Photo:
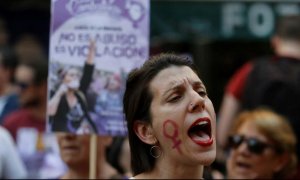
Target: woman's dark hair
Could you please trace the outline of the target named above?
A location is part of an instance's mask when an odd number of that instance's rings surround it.
[[[113,140],[112,144],[108,147],[106,151],[107,157],[107,161],[121,174],[125,174],[125,169],[121,166],[120,161],[122,151],[122,147],[125,139],[127,137],[117,136],[113,138]]]
[[[161,71],[171,66],[187,66],[191,68],[198,76],[199,74],[195,65],[190,59],[185,57],[172,54],[159,54],[161,55],[154,56],[144,63],[142,67],[134,69],[129,73],[126,84],[126,88],[123,100],[123,107],[127,124],[129,141],[131,152],[131,163],[133,174],[134,175],[152,170],[154,166],[155,160],[149,153],[151,145],[143,143],[134,132],[134,122],[138,120],[151,124],[152,118],[151,119],[150,109],[151,103],[153,98],[149,88],[150,83],[155,76]]]

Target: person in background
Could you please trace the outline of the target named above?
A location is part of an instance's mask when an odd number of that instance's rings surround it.
[[[205,86],[199,77],[199,73],[192,61],[186,58],[172,54],[160,54],[146,61],[142,67],[132,70],[128,76],[126,86],[123,102],[124,111],[127,123],[129,141],[131,153],[131,162],[134,179],[154,179],[158,178],[167,179],[202,179],[204,166],[208,166],[215,160],[216,154],[216,131],[215,127],[216,123],[216,118],[213,105],[207,94]]]
[[[10,132],[15,140],[17,135],[18,130],[25,127],[34,128],[40,132],[44,132],[46,125],[46,111],[47,91],[47,87],[48,65],[46,59],[33,59],[35,60],[25,62],[21,62],[18,66],[15,73],[16,86],[19,88],[21,108],[11,113],[5,118],[3,122],[3,126]]]
[[[235,120],[228,141],[229,154],[226,165],[227,165],[227,178],[232,179],[281,179],[292,178],[296,171],[297,163],[297,157],[295,149],[297,141],[294,132],[288,121],[282,116],[268,109],[263,108],[259,108],[251,111],[244,111],[239,114]]]
[[[0,50],[0,75],[1,73],[0,80],[0,124],[2,124],[3,120],[7,114],[8,115],[11,112],[16,110],[20,107],[18,95],[16,88],[14,84],[14,76],[15,70],[18,64],[18,61],[14,53],[10,51],[6,50],[2,50],[1,52]]]
[[[10,113],[4,120],[3,126],[11,133],[16,143],[19,154],[25,164],[28,174],[28,178],[32,178],[34,179],[41,178],[43,167],[45,160],[48,146],[45,143],[45,135],[44,135],[46,128],[46,113],[47,91],[48,63],[46,59],[33,59],[30,61],[23,61],[17,66],[15,74],[15,84],[19,91],[19,97],[21,108]],[[57,161],[52,159],[53,161]]]
[[[28,33],[24,33],[19,36],[17,40],[14,44],[14,51],[15,51],[17,56],[21,63],[22,62],[31,61],[31,59],[35,58],[42,59],[46,59],[45,54],[43,46],[39,40],[34,34]]]
[[[116,169],[117,169],[120,175],[121,173],[124,177],[124,180],[127,176],[127,178],[132,177],[130,162],[131,157],[130,156],[130,149],[128,137],[125,137],[117,136],[113,138],[113,142],[112,143],[107,150],[107,159],[110,164]]]
[[[57,138],[60,151],[61,158],[66,164],[68,168],[67,172],[60,177],[60,179],[89,179],[89,171],[90,149],[90,145],[91,135],[78,135],[69,133],[61,132],[57,133]],[[122,176],[119,175],[116,169],[113,168],[106,160],[106,148],[110,145],[112,141],[112,137],[106,136],[97,136],[97,162],[96,164],[97,168],[96,173],[96,178],[103,179],[116,179],[114,178],[120,179]]]
[[[1,146],[0,151],[0,178],[3,179],[23,179],[27,177],[27,172],[23,163],[17,151],[13,140],[11,136],[8,131],[4,128],[0,126],[0,142]]]
[[[94,109],[95,114],[99,125],[97,126],[102,126],[103,132],[104,134],[119,135],[123,136],[125,135],[123,123],[117,123],[121,120],[123,120],[123,110],[122,106],[123,88],[122,79],[120,75],[121,74],[115,73],[108,76],[106,84],[102,90],[101,90],[96,98],[96,101]]]
[[[107,82],[103,89],[97,98],[97,101],[95,107],[95,111],[101,113],[105,114],[109,114],[109,113],[105,113],[105,111],[109,111],[111,115],[111,113],[116,112],[118,112],[117,113],[122,111],[122,102],[120,102],[122,94],[123,94],[121,90],[122,88],[122,81],[120,75],[116,73],[117,74],[113,74],[107,77]]]
[[[228,137],[230,128],[234,122],[234,117],[241,111],[247,109],[253,109],[262,105],[267,106],[273,110],[287,117],[289,121],[290,121],[298,139],[300,138],[300,125],[299,121],[300,113],[299,109],[300,105],[300,86],[299,82],[300,76],[300,15],[281,16],[276,25],[275,32],[271,39],[271,44],[274,50],[275,55],[271,57],[263,57],[247,63],[237,70],[230,80],[226,88],[218,116],[217,130],[218,142],[218,154],[217,159],[225,159],[221,157]],[[299,143],[297,146],[297,153],[299,158],[300,150]]]

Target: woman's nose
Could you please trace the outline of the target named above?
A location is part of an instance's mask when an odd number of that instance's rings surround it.
[[[238,146],[236,150],[238,151],[238,153],[245,155],[249,155],[250,153],[247,146],[247,144],[245,141],[241,143],[239,147]]]
[[[205,108],[205,101],[204,97],[200,96],[195,90],[192,94],[190,104],[189,103],[188,108],[189,112],[196,112],[203,111]]]

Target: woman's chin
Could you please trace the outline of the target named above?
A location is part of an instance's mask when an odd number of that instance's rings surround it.
[[[210,152],[208,156],[206,158],[203,164],[206,166],[209,166],[210,165],[215,161],[216,157],[216,152]]]
[[[212,151],[202,152],[201,155],[196,155],[198,156],[194,159],[197,159],[198,164],[201,164],[205,166],[209,166],[210,165],[215,161],[216,157],[216,151],[214,150],[210,150]]]

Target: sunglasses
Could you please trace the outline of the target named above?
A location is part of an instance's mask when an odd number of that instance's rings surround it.
[[[228,144],[229,148],[237,149],[244,141],[246,142],[248,150],[252,153],[259,155],[267,148],[272,148],[276,150],[278,149],[274,146],[261,141],[255,138],[246,138],[245,136],[241,135],[231,135],[228,140]]]

